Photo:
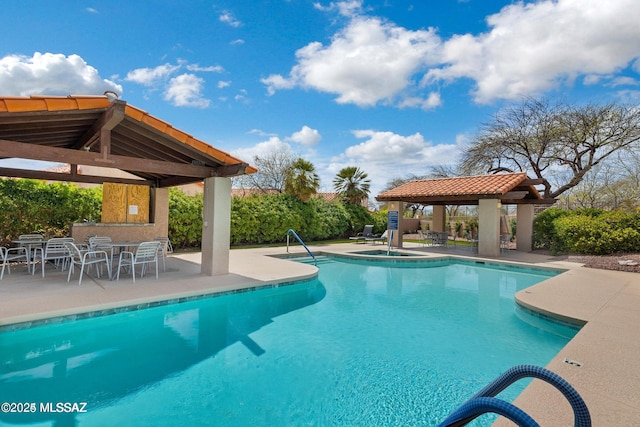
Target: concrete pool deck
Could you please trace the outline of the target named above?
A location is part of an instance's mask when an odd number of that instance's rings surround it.
[[[592,269],[556,257],[509,251],[496,260],[565,269],[564,273],[518,293],[516,297],[520,304],[546,314],[585,325],[547,366],[574,386],[584,399],[591,413],[594,426],[640,426],[640,274]],[[48,266],[44,280],[39,269],[33,277],[22,268],[16,268],[0,282],[0,328],[7,330],[18,324],[28,325],[52,318],[73,318],[80,313],[111,310],[123,306],[143,306],[157,302],[307,279],[316,275],[316,266],[286,261],[269,255],[286,255],[286,247],[231,250],[229,275],[209,277],[200,275],[200,253],[175,254],[167,259],[167,272],[161,272],[158,281],[151,274],[133,284],[129,274],[116,281],[84,277],[82,285],[78,286],[77,271],[70,284],[66,282],[67,274]],[[570,406],[554,387],[535,379],[514,402],[543,426],[573,425],[573,416]],[[458,256],[478,258],[469,248],[452,248],[434,251],[416,244],[405,243],[406,250],[429,257]],[[313,252],[344,253],[377,248],[370,245],[348,243],[344,244],[311,246]],[[291,247],[291,253],[306,255],[302,247]],[[500,418],[496,425],[514,425]]]

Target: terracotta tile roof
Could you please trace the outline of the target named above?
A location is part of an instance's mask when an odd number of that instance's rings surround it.
[[[408,182],[395,188],[382,193],[375,198],[380,201],[389,201],[393,200],[442,202],[458,200],[462,201],[477,200],[483,198],[499,198],[516,189],[529,192],[529,198],[540,198],[536,189],[531,184],[519,189],[520,185],[528,179],[526,173],[510,173],[508,174],[501,174],[445,178],[418,180]]]
[[[33,95],[28,97],[0,97],[0,115],[4,113],[69,112],[79,112],[104,111],[112,105],[112,100],[104,95],[37,96]],[[138,108],[127,104],[123,107],[125,116],[128,120],[149,126],[166,137],[199,151],[215,159],[224,165],[232,165],[243,164],[243,161],[196,138],[174,127],[169,123],[153,116]],[[248,165],[244,173],[254,173],[258,171],[255,167]]]

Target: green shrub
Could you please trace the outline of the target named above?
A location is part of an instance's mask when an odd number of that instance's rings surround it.
[[[171,188],[169,192],[169,211],[168,234],[173,246],[177,248],[196,247],[201,247],[203,205],[203,198],[202,194],[191,196],[176,188]]]
[[[534,249],[547,249],[554,253],[558,252],[563,250],[563,244],[559,240],[556,231],[554,221],[559,218],[570,215],[570,211],[569,211],[553,207],[543,211],[535,217],[533,225],[533,235],[532,237]]]
[[[606,211],[594,209],[586,209],[571,211],[564,211],[553,207],[539,215],[534,222],[534,241],[539,245],[535,247],[547,247],[553,254],[572,253],[602,255],[618,252],[637,252],[640,248],[640,214],[617,211]]]
[[[99,221],[101,214],[102,195],[100,187],[88,188],[78,188],[75,184],[67,183],[58,183],[48,184],[42,181],[27,179],[0,179],[0,226],[3,231],[0,244],[6,245],[21,234],[26,234],[36,232],[44,234],[47,238],[66,236],[70,234],[70,225],[75,222],[80,222],[84,220]]]
[[[373,214],[363,207],[312,197],[307,203],[287,194],[241,197],[233,197],[231,203],[231,245],[282,243],[286,240],[287,229],[293,229],[305,242],[344,238],[362,230],[365,224],[373,224],[375,233],[381,233],[386,227],[386,211]],[[101,217],[102,187],[78,188],[72,184],[61,183],[47,184],[41,181],[24,179],[0,179],[0,225],[3,231],[1,244],[7,245],[20,234],[39,232],[49,237],[68,236],[70,223],[86,220],[99,222]],[[169,237],[176,248],[197,248],[201,246],[203,206],[203,195],[190,196],[175,187],[169,190]]]

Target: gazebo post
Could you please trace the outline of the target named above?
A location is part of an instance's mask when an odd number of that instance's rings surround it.
[[[389,212],[394,211],[398,212],[397,216],[398,220],[398,230],[392,230],[389,223],[387,226],[388,232],[393,231],[393,236],[391,240],[391,243],[394,247],[399,249],[403,247],[403,239],[404,225],[403,216],[404,206],[404,202],[400,201],[391,201],[388,206]]]
[[[516,250],[521,251],[530,252],[533,248],[532,234],[533,232],[534,205],[530,204],[521,204],[517,205],[516,232]]]
[[[433,212],[432,231],[441,232],[448,231],[448,226],[445,230],[446,216],[446,206],[442,205],[433,205]]]
[[[478,242],[478,255],[483,256],[489,256],[496,257],[500,255],[500,211],[501,205],[499,199],[479,199],[479,219]]]
[[[229,268],[231,196],[231,178],[214,177],[204,179],[203,217],[202,232],[202,247],[201,274],[211,276],[229,274]]]

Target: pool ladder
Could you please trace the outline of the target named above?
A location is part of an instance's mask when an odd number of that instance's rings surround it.
[[[495,398],[495,396],[512,384],[520,379],[530,377],[540,379],[552,385],[560,391],[570,403],[574,413],[574,427],[591,427],[591,417],[585,402],[573,387],[566,381],[556,374],[546,369],[537,366],[527,365],[520,365],[512,368],[502,374],[456,410],[437,427],[455,427],[464,426],[479,416],[488,413],[495,413],[503,416],[514,422],[520,427],[539,427],[538,423],[526,413],[511,403]]]
[[[298,235],[293,229],[289,229],[287,232],[286,236],[287,240],[287,253],[289,253],[289,249],[290,235],[293,235],[300,244],[304,247],[307,252],[312,258],[315,264],[317,262],[316,258],[306,245]]]

